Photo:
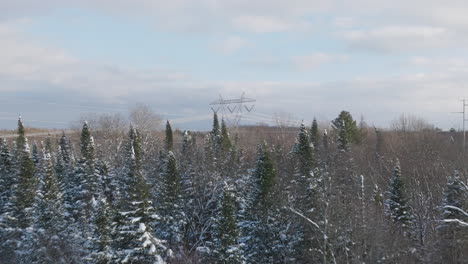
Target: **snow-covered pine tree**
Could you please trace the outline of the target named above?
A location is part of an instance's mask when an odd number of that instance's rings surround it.
[[[40,163],[40,156],[37,144],[35,141],[32,145],[32,154],[31,154],[34,165],[34,166],[36,170],[40,168],[41,164]]]
[[[18,119],[18,136],[16,140],[15,163],[15,176],[18,183],[14,192],[13,205],[13,219],[15,227],[22,229],[29,227],[32,223],[32,214],[36,189],[37,185],[37,181],[34,175],[34,164],[30,156],[30,149],[26,138],[23,124],[21,118]]]
[[[116,257],[114,249],[112,243],[113,227],[112,218],[114,213],[108,202],[104,197],[98,201],[97,206],[97,211],[95,219],[95,223],[96,227],[95,231],[96,233],[95,237],[96,241],[95,240],[96,249],[92,253],[91,257],[94,263],[99,264],[110,264],[116,262]]]
[[[406,192],[404,181],[401,174],[401,170],[399,161],[397,160],[396,164],[393,170],[388,193],[388,198],[386,201],[387,211],[393,222],[400,224],[404,228],[408,228],[411,224],[413,222],[413,218],[410,207],[408,204],[405,192]]]
[[[438,228],[439,233],[438,254],[442,261],[446,261],[448,263],[463,263],[468,257],[468,207],[468,190],[461,179],[458,170],[453,175],[449,176],[447,182],[443,195],[443,200],[441,208],[442,212],[442,217],[441,224]]]
[[[217,216],[214,225],[214,236],[212,256],[216,263],[231,264],[245,263],[243,251],[239,239],[240,234],[239,231],[237,217],[237,208],[236,206],[233,188],[226,183],[224,183],[222,196],[219,202],[219,207]]]
[[[320,136],[318,127],[318,123],[316,119],[317,118],[314,118],[312,124],[310,134],[310,140],[314,147],[314,148],[318,148],[320,140]]]
[[[96,167],[95,148],[94,140],[90,132],[87,121],[83,125],[81,133],[80,142],[81,157],[75,169],[72,189],[68,191],[75,201],[74,204],[73,214],[75,217],[82,217],[84,221],[90,223],[89,221],[93,222],[94,210],[94,203],[102,196],[102,180]]]
[[[283,263],[282,255],[284,246],[280,238],[282,229],[284,230],[279,218],[279,206],[275,191],[276,173],[267,145],[264,143],[258,147],[256,167],[252,174],[252,188],[250,192],[250,203],[245,222],[241,225],[243,230],[245,243],[245,252],[248,263]]]
[[[221,126],[220,143],[221,149],[224,151],[228,151],[230,150],[232,146],[231,142],[229,138],[229,135],[225,120],[223,118],[221,122]]]
[[[14,166],[11,153],[10,152],[6,140],[2,138],[0,140],[0,257],[6,259],[10,259],[14,262],[16,243],[12,236],[14,233],[13,224],[11,221],[13,205],[14,205],[13,200],[14,192],[16,188],[16,179],[14,171]]]
[[[310,137],[308,132],[304,124],[305,123],[301,123],[300,128],[293,151],[298,164],[298,172],[300,175],[300,177],[305,179],[309,177],[313,169],[315,164],[314,155],[314,151],[310,141]]]
[[[7,211],[11,206],[11,202],[12,192],[14,188],[15,180],[13,173],[13,164],[12,157],[9,150],[6,140],[0,137],[0,227],[2,220],[2,215],[7,212]]]
[[[27,241],[29,237],[33,220],[33,215],[34,201],[37,183],[34,173],[34,164],[30,155],[31,155],[24,128],[21,118],[18,119],[18,136],[16,139],[16,148],[14,153],[13,174],[15,181],[11,199],[11,207],[7,208],[7,212],[3,214],[3,224],[5,228],[2,231],[2,255],[14,262],[20,261],[20,257],[25,253],[22,248],[19,247],[23,241]]]
[[[468,219],[468,215],[465,214],[466,206],[468,206],[468,191],[465,184],[463,183],[461,179],[458,171],[455,171],[454,175],[449,177],[447,183],[443,196],[444,197],[442,206],[443,212],[443,220],[453,220],[458,219],[462,221],[465,219]],[[450,224],[450,221],[446,222]]]
[[[350,136],[346,133],[348,133],[346,129],[346,125],[345,121],[342,121],[342,125],[337,128],[338,132],[338,137],[337,141],[338,145],[338,150],[345,152],[349,151],[349,138]]]
[[[43,156],[40,163],[41,167],[38,188],[35,199],[34,214],[34,226],[33,241],[27,241],[25,243],[32,242],[32,253],[25,257],[28,263],[71,263],[76,262],[74,251],[77,246],[73,244],[66,231],[67,223],[64,218],[65,216],[65,210],[63,206],[62,194],[59,188],[59,184],[55,172],[50,150],[47,147],[43,149]]]
[[[291,200],[289,206],[300,212],[310,219],[316,221],[319,215],[317,208],[318,182],[318,175],[316,169],[314,150],[310,141],[310,136],[304,124],[302,122],[293,150],[293,159],[295,163],[292,193],[290,193]],[[314,243],[317,236],[315,233],[317,230],[312,228],[308,222],[301,218],[293,220],[295,227],[291,242],[293,250],[291,259],[299,263],[306,263],[312,259],[316,246]]]
[[[114,236],[114,242],[116,262],[121,263],[141,263],[143,264],[164,263],[162,256],[166,249],[162,241],[153,236],[152,224],[157,218],[152,202],[150,189],[140,169],[141,159],[136,154],[134,147],[141,146],[141,142],[134,142],[139,140],[138,133],[133,127],[130,130],[129,140],[125,148],[124,167],[119,178],[123,179],[122,183],[123,185],[120,202],[116,219],[116,232]]]
[[[61,187],[65,188],[65,186],[72,176],[75,160],[70,140],[67,137],[63,131],[61,138],[59,140],[59,145],[56,157],[56,165],[55,165],[57,177],[59,181],[63,186]]]
[[[182,243],[186,221],[186,217],[184,211],[183,201],[181,191],[181,178],[177,166],[177,162],[174,154],[170,151],[167,155],[167,160],[166,167],[161,176],[162,182],[158,196],[158,214],[160,214],[161,218],[158,224],[158,232],[161,238],[167,241],[170,248],[174,250],[179,250],[182,245]]]
[[[213,124],[212,129],[210,133],[210,135],[212,142],[218,142],[218,137],[219,137],[221,133],[220,126],[217,113],[215,112],[213,115]]]
[[[173,134],[171,126],[168,120],[167,120],[166,124],[165,137],[164,144],[165,142],[165,150],[168,151],[173,151]]]
[[[185,238],[184,240],[188,247],[192,247],[196,241],[197,217],[196,213],[197,209],[195,204],[197,196],[196,193],[195,177],[196,175],[195,171],[197,158],[199,156],[196,148],[195,139],[189,131],[185,131],[183,135],[182,155],[180,161],[181,189],[184,211],[186,218]]]

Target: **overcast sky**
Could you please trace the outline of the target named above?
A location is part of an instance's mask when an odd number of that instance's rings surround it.
[[[249,121],[269,121],[268,116],[279,112],[291,113],[296,119],[309,122],[315,115],[321,121],[334,119],[342,109],[350,111],[357,120],[362,114],[367,123],[385,127],[402,113],[417,115],[442,128],[460,127],[461,116],[450,112],[460,111],[462,106],[459,100],[468,95],[468,1],[404,0],[282,0],[68,0],[0,0],[0,128],[14,128],[19,113],[30,126],[66,128],[84,112],[124,112],[134,103],[143,103],[172,120],[181,128],[201,128],[210,126],[210,120],[203,120],[211,111],[208,104],[221,94],[226,98],[235,98],[245,92],[247,97],[256,99],[255,114],[249,117]]]

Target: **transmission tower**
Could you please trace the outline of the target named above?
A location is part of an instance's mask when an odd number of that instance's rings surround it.
[[[210,103],[211,108],[214,113],[221,113],[222,117],[232,126],[237,127],[242,119],[242,117],[245,111],[248,113],[252,112],[255,105],[256,100],[245,97],[245,93],[242,93],[241,98],[229,99],[225,99],[219,94],[219,99]]]

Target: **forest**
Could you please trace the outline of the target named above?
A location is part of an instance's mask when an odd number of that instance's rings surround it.
[[[99,128],[95,122],[83,122],[75,133],[37,137],[28,141],[23,123],[19,118],[16,138],[0,139],[0,263],[295,263],[468,263],[468,173],[462,133],[454,130],[442,131],[422,121],[403,117],[388,128],[376,128],[355,120],[349,112],[343,111],[333,120],[321,120],[297,126],[269,126],[263,125],[231,127],[214,113],[211,132],[172,130],[169,120],[164,129],[156,130],[134,124],[126,124],[114,129]]]

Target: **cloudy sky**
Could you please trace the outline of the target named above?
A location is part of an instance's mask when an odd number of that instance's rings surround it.
[[[209,120],[203,120],[211,111],[208,104],[221,94],[226,98],[239,97],[244,91],[247,97],[256,98],[255,114],[247,118],[251,122],[262,121],[269,122],[273,113],[290,113],[298,120],[310,121],[314,116],[321,120],[332,120],[342,109],[349,110],[358,120],[361,114],[370,125],[385,126],[402,113],[417,115],[442,128],[460,127],[461,116],[450,112],[461,111],[461,99],[468,96],[468,1],[404,0],[382,1],[376,0],[154,0],[0,0],[0,128],[12,128],[19,113],[30,126],[65,128],[85,112],[123,112],[136,103],[144,103],[176,123],[179,128],[202,128],[209,125]]]

